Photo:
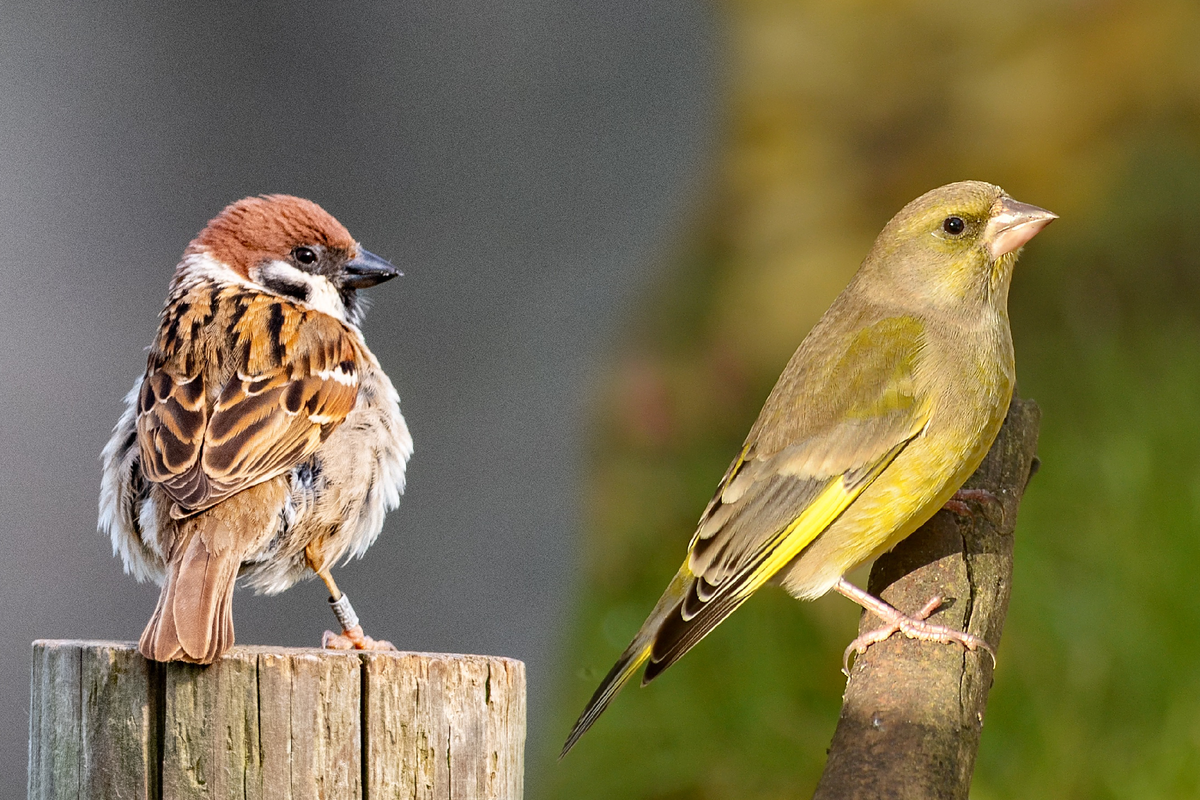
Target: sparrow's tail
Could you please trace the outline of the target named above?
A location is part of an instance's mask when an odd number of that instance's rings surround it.
[[[153,615],[140,639],[139,650],[147,659],[158,661],[182,661],[210,665],[234,644],[234,629],[232,617],[232,594],[243,554],[242,548],[228,546],[236,539],[219,515],[209,512],[180,522],[177,542],[168,564],[168,574]]]

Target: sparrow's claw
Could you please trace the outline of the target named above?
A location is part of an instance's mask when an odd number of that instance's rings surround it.
[[[324,632],[322,639],[322,647],[326,649],[339,650],[369,650],[396,651],[397,649],[390,641],[376,640],[366,636],[361,626],[357,625],[338,634],[328,630]]]

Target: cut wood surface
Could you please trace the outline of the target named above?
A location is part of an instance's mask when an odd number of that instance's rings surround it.
[[[836,800],[885,798],[954,800],[967,799],[993,674],[992,658],[984,651],[968,652],[961,646],[910,640],[898,634],[872,647],[854,663],[827,761],[814,800]],[[971,518],[959,518],[945,509],[873,565],[868,590],[906,613],[916,613],[935,593],[944,596],[946,604],[930,618],[933,622],[968,631],[988,641],[1004,659],[998,647],[1009,600],[1013,562],[1013,537],[1020,500],[1035,467],[1040,412],[1034,402],[1014,399],[1004,425],[987,457],[965,487],[989,490],[1000,502],[980,504]],[[881,627],[880,619],[864,612],[859,633]]]
[[[131,643],[44,640],[33,643],[28,796],[33,800],[67,799],[174,800],[197,798],[251,800],[343,799],[521,800],[525,725],[524,665],[517,660],[480,656],[384,652],[348,653],[311,649],[236,647],[210,667],[146,662]]]

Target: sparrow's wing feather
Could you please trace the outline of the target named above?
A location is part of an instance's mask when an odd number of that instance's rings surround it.
[[[923,324],[911,318],[889,318],[832,341],[847,357],[824,360],[834,368],[820,374],[809,373],[803,386],[777,388],[764,407],[763,414],[787,414],[796,436],[783,447],[773,447],[756,436],[763,426],[761,416],[741,453],[727,472],[700,521],[681,572],[692,578],[680,600],[658,626],[644,680],[649,680],[679,658],[822,533],[926,426],[929,418],[929,405],[916,395],[914,377],[923,345]],[[795,406],[822,397],[824,413],[805,416]],[[849,404],[840,402],[841,397],[854,398]]]
[[[156,364],[153,360],[143,385],[138,427],[147,477],[163,486],[183,514],[199,512],[242,490],[280,474],[309,456],[354,407],[357,398],[359,353],[353,334],[331,317],[290,306],[286,310],[276,298],[262,297],[244,303],[237,313],[227,357],[238,363],[220,386],[212,386],[220,372],[186,368],[203,361],[185,348],[169,352]]]
[[[144,473],[150,481],[164,485],[173,498],[182,505],[188,505],[205,495],[207,489],[203,474],[197,469],[209,413],[205,398],[204,375],[196,374],[177,379],[164,364],[149,369],[141,385],[138,404],[137,432],[142,455],[141,462]]]
[[[201,462],[204,473],[216,490],[207,502],[212,504],[236,492],[281,473],[313,453],[328,434],[354,407],[357,394],[357,376],[351,357],[346,368],[332,365],[321,374],[290,377],[284,369],[268,375],[239,376],[226,385],[213,411],[206,434]]]

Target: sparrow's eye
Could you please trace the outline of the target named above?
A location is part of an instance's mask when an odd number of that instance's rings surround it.
[[[962,218],[955,216],[950,216],[943,221],[942,228],[947,234],[954,235],[961,234],[965,228],[965,224]]]
[[[310,248],[301,246],[296,248],[292,251],[292,255],[299,264],[306,265],[314,264],[318,259],[316,252]]]

